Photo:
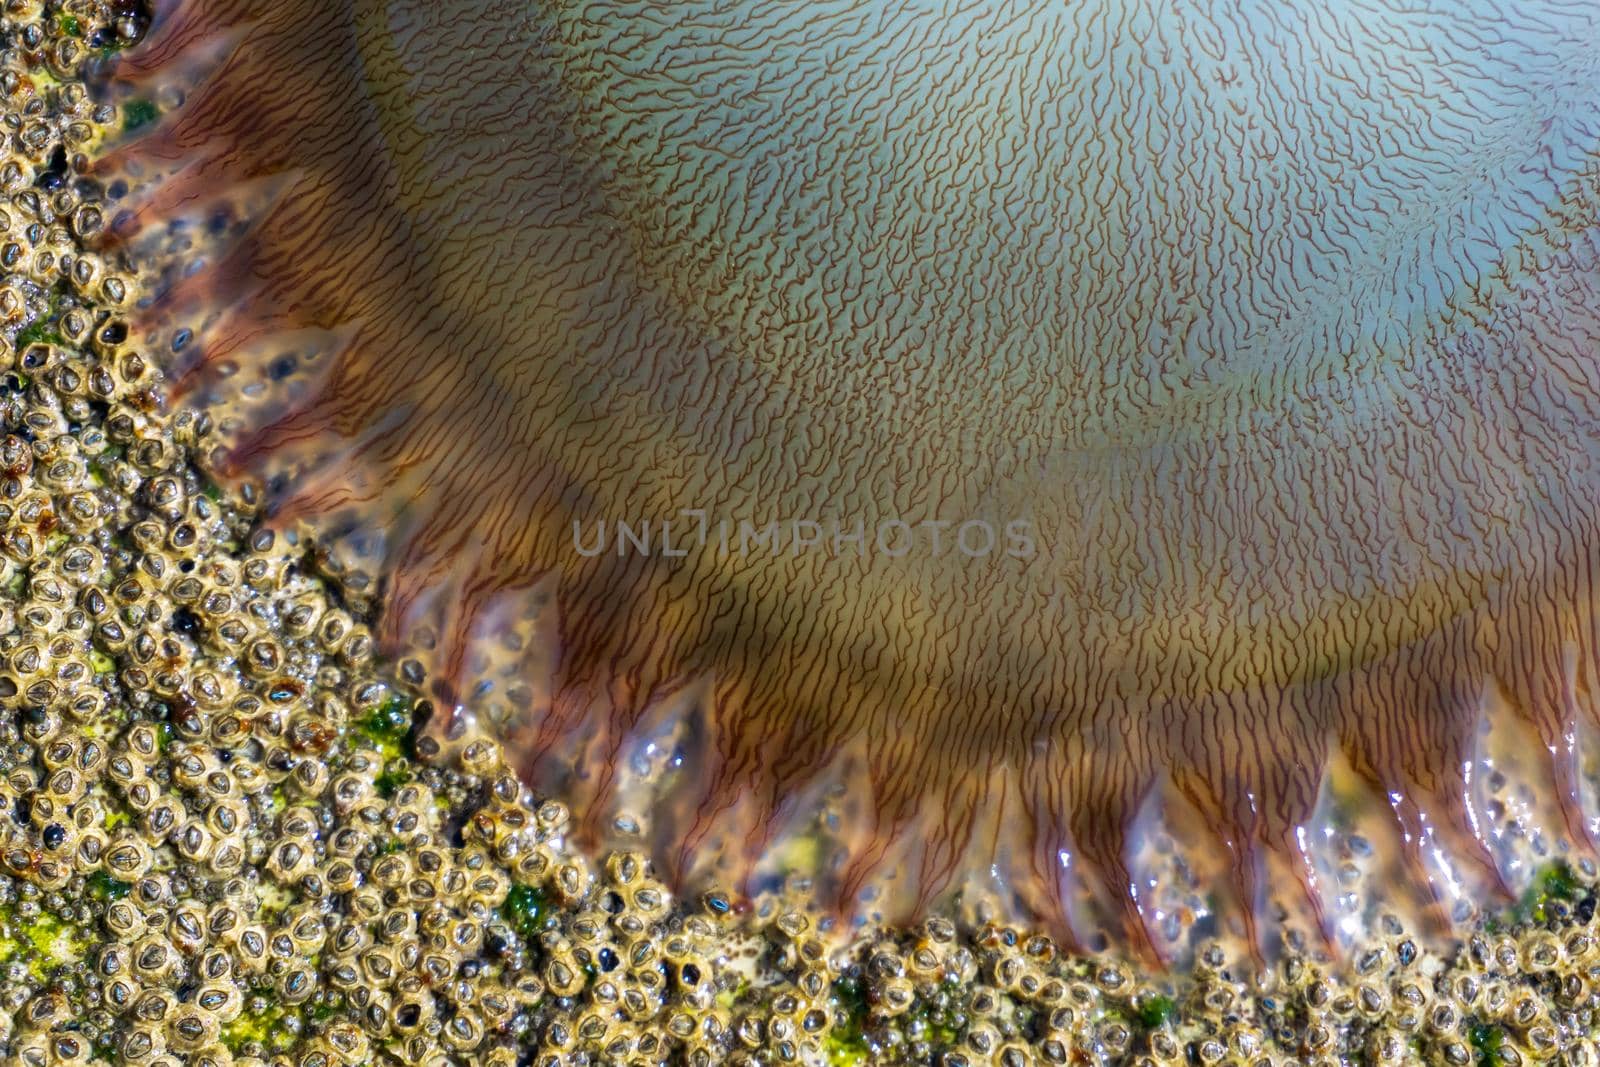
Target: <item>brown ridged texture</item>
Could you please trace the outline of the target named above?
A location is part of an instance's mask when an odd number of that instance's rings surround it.
[[[305,519],[349,553],[381,561],[389,645],[431,645],[436,692],[491,717],[534,781],[582,801],[599,838],[638,738],[669,720],[690,763],[654,801],[663,863],[739,876],[788,838],[825,782],[843,782],[854,822],[830,884],[843,900],[895,869],[890,911],[914,910],[969,871],[1002,861],[1022,896],[1059,917],[1069,877],[1127,896],[1126,829],[1151,788],[1173,788],[1225,841],[1237,899],[1259,898],[1263,849],[1286,849],[1335,747],[1410,820],[1422,811],[1494,874],[1468,829],[1460,780],[1483,699],[1493,687],[1536,727],[1577,836],[1572,724],[1594,716],[1600,172],[1600,27],[1592,0],[1505,0],[1446,8],[1375,0],[1218,5],[1141,0],[953,5],[834,2],[219,2],[167,11],[123,78],[204,77],[183,107],[107,162],[108,170],[172,171],[126,231],[218,199],[253,224],[221,258],[156,303],[150,336],[200,320],[194,381],[237,364],[246,378],[289,349],[305,358],[257,405],[232,457],[237,468],[280,475],[277,520]],[[1001,539],[987,557],[934,551],[928,525],[907,555],[737,550],[738,523],[796,519],[834,525],[989,521]],[[712,519],[712,543],[669,558],[659,534],[685,508]],[[577,551],[616,521],[652,524],[652,551]],[[479,670],[509,661],[522,686],[473,694]],[[1009,521],[1026,521],[1036,553],[1006,553]],[[717,550],[715,520],[734,523],[735,551]]]

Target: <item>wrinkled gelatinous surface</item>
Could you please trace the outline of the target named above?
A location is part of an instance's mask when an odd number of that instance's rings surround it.
[[[1289,856],[1335,749],[1408,826],[1431,819],[1467,863],[1489,864],[1462,781],[1485,700],[1504,702],[1548,749],[1550,783],[1577,832],[1575,724],[1593,714],[1600,390],[1600,13],[1590,1],[973,4],[823,2],[265,3],[231,0],[168,10],[120,77],[195,86],[185,102],[107,166],[151,177],[125,233],[230,210],[204,266],[154,305],[150,335],[197,329],[181,363],[201,383],[262,379],[231,458],[236,468],[275,475],[277,520],[304,520],[383,576],[390,643],[430,646],[435,692],[491,721],[541,786],[564,788],[604,822],[654,737],[687,760],[650,794],[664,862],[742,875],[799,829],[831,783],[847,857],[829,882],[843,899],[892,870],[895,909],[926,901],[968,869],[994,867],[1032,908],[1060,918],[1081,879],[1126,897],[1129,828],[1151,795],[1172,796],[1222,841],[1236,895],[1255,898],[1266,854]],[[740,538],[777,521],[777,543]]]

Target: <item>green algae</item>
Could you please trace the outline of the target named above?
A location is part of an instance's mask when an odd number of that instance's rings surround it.
[[[853,1031],[846,1028],[836,1028],[825,1041],[825,1051],[830,1067],[857,1067],[868,1062],[869,1051],[863,1036],[859,1031]]]
[[[58,286],[49,293],[46,309],[25,323],[14,336],[13,347],[17,353],[23,353],[30,345],[45,343],[57,346],[66,346],[67,342],[58,328],[62,307],[63,293]],[[19,375],[25,389],[28,383],[27,377]]]
[[[69,13],[59,13],[55,19],[60,32],[68,36],[75,37],[82,37],[82,28],[79,18]]]
[[[132,132],[149,125],[155,121],[159,114],[159,110],[153,101],[141,98],[129,101],[123,108],[124,119],[123,128],[125,132]]]
[[[1138,1007],[1136,1016],[1140,1024],[1146,1029],[1155,1029],[1165,1024],[1172,1018],[1175,1008],[1175,1004],[1172,998],[1165,995],[1156,995],[1144,999]]]
[[[398,695],[391,695],[369,714],[359,720],[356,725],[361,734],[371,741],[388,760],[411,759],[415,754],[411,741],[413,706],[410,701]]]
[[[412,780],[413,776],[410,770],[403,766],[392,765],[396,761],[392,761],[374,781],[374,786],[379,796],[385,799],[390,799],[400,787]]]
[[[832,1067],[853,1067],[868,1062],[869,1050],[865,1034],[865,1025],[868,1013],[866,991],[858,979],[846,977],[835,980],[832,985],[835,1003],[842,1013],[842,1018],[829,1035],[825,1045],[828,1061]]]
[[[731,1014],[736,1004],[743,1002],[750,987],[749,979],[741,975],[737,983],[720,989],[716,995],[715,1002],[720,1010]]]
[[[411,723],[411,709],[409,701],[399,695],[392,695],[381,703],[362,723],[364,729],[375,739],[398,742],[409,731]]]
[[[859,1067],[881,1061],[885,1040],[890,1046],[924,1048],[938,1063],[946,1053],[961,1046],[962,1035],[959,1009],[952,1015],[952,995],[956,997],[959,983],[946,977],[932,995],[917,995],[903,1012],[880,1016],[874,1016],[875,997],[867,980],[854,974],[836,978],[831,985],[834,1024],[822,1041],[822,1050],[829,1067]],[[747,1002],[748,985],[741,984],[732,996],[736,1007]],[[1025,1008],[1019,1008],[1016,1017],[1020,1025],[1028,1025],[1033,1015]]]
[[[270,1048],[290,1036],[283,1024],[287,1013],[267,987],[253,989],[253,995],[266,1003],[265,1007],[257,1011],[245,1011],[221,1029],[219,1040],[233,1054],[240,1054],[245,1045],[252,1043]]]
[[[29,923],[23,929],[25,936],[36,952],[50,956],[56,955],[58,949],[63,948],[62,939],[72,940],[72,930],[53,915],[42,915]],[[83,946],[79,945],[62,954],[63,960],[77,954]]]
[[[1508,1061],[1503,1052],[1505,1037],[1505,1032],[1501,1027],[1487,1024],[1479,1024],[1471,1027],[1469,1031],[1469,1042],[1478,1054],[1477,1062],[1482,1067],[1497,1067]]]
[[[121,881],[101,871],[96,871],[87,878],[87,890],[94,899],[104,902],[120,900],[128,896],[132,889],[131,883]],[[109,817],[106,821],[108,827],[112,824]]]
[[[110,445],[98,453],[88,458],[86,464],[91,481],[98,487],[103,488],[112,484],[110,465],[123,455],[122,449],[115,445]]]
[[[1578,887],[1578,882],[1570,866],[1564,861],[1558,860],[1547,866],[1540,874],[1535,883],[1541,896],[1541,904],[1551,899],[1572,900]]]
[[[954,1047],[960,1043],[960,1035],[951,1022],[946,1011],[926,1002],[920,1002],[910,1013],[909,1019],[924,1026],[926,1038],[935,1049],[946,1049]]]
[[[58,967],[81,959],[89,947],[89,942],[78,928],[48,913],[25,919],[18,917],[14,904],[0,907],[0,963],[7,963],[20,957],[26,965],[30,977],[37,981],[44,981]]]
[[[16,336],[14,344],[17,351],[21,352],[31,345],[41,343],[46,343],[59,346],[65,344],[65,338],[54,329],[54,323],[51,315],[43,315],[24,326]]]
[[[519,883],[512,886],[501,907],[502,916],[525,942],[532,943],[542,929],[545,921],[550,912],[550,902],[546,893],[539,888]]]
[[[1484,920],[1484,929],[1491,933],[1497,933],[1504,929],[1534,923],[1544,923],[1549,917],[1548,906],[1555,901],[1571,902],[1578,896],[1579,883],[1570,865],[1564,860],[1555,860],[1539,870],[1528,887],[1517,901],[1497,915],[1491,915]]]

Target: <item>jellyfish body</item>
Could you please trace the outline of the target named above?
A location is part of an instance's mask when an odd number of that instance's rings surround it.
[[[183,85],[183,104],[110,156],[105,170],[146,176],[121,229],[133,243],[175,217],[222,220],[152,306],[148,337],[194,336],[173,361],[184,383],[258,382],[225,411],[234,469],[269,478],[273,522],[303,522],[377,586],[388,647],[427,659],[435,701],[496,731],[534,784],[580,800],[597,840],[626,801],[640,748],[675,750],[652,795],[657,858],[678,876],[745,877],[842,790],[846,854],[827,883],[846,901],[894,872],[889,910],[914,912],[975,867],[1005,866],[1018,897],[1061,919],[1078,879],[1128,902],[1128,827],[1153,789],[1183,798],[1217,836],[1237,895],[1256,898],[1264,854],[1286,851],[1311,812],[1331,753],[1486,868],[1462,785],[1486,699],[1509,705],[1546,747],[1552,790],[1578,835],[1576,729],[1594,715],[1600,427],[1600,17],[1588,0],[1486,0],[1438,10],[1386,1],[1212,5],[1139,0],[968,5],[769,2],[417,3],[177,3],[117,73],[131,85]]]

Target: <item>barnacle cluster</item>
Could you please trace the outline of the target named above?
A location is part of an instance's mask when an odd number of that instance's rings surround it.
[[[861,947],[848,971],[850,988],[870,991],[833,1033],[833,1047],[859,1050],[866,1061],[965,1064],[1075,1063],[1309,1065],[1600,1063],[1594,1013],[1600,1005],[1593,986],[1600,958],[1593,868],[1550,865],[1518,903],[1486,921],[1452,955],[1442,956],[1390,914],[1381,918],[1381,933],[1338,962],[1295,942],[1271,964],[1230,955],[1217,943],[1204,950],[1183,980],[1162,984],[1115,959],[1063,958],[1047,937],[988,923],[963,932],[944,920]]]
[[[1210,946],[1181,980],[1062,951],[1049,936],[973,916],[928,918],[910,929],[845,925],[809,907],[805,883],[794,881],[742,908],[717,892],[677,899],[638,852],[618,851],[593,862],[567,845],[568,809],[527,793],[492,740],[474,740],[448,768],[420,759],[412,744],[422,706],[375,661],[368,621],[315,566],[308,545],[260,525],[252,494],[224,492],[202,468],[212,427],[205,413],[165,406],[160,374],[127,325],[142,290],[135,266],[93,249],[118,196],[83,176],[94,147],[154,118],[145,100],[98,101],[85,79],[142,30],[143,10],[120,0],[5,0],[0,55],[5,152],[0,164],[0,993],[0,1060],[24,1064],[277,1065],[783,1063],[1069,1064],[1600,1063],[1594,1037],[1600,946],[1593,867],[1552,861],[1524,899],[1442,957],[1391,917],[1347,960],[1296,943],[1269,965]]]

